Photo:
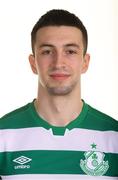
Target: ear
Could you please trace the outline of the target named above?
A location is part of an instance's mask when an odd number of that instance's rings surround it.
[[[30,54],[29,57],[29,62],[32,70],[34,74],[38,74],[37,71],[35,59],[34,55]]]
[[[88,53],[84,55],[82,67],[81,73],[85,73],[88,69],[90,60],[90,55]]]

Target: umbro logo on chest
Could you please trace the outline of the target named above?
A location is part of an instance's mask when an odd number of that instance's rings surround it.
[[[12,161],[16,164],[18,164],[13,167],[16,169],[29,169],[30,167],[30,165],[28,163],[32,161],[32,159],[25,156],[21,156],[17,158]]]

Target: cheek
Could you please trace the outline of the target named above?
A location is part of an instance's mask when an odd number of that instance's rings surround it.
[[[74,71],[79,74],[81,72],[82,64],[79,60],[78,61],[74,61],[69,65],[72,67],[73,71]]]
[[[38,60],[37,65],[38,74],[41,75],[45,74],[48,70],[49,66],[49,63],[45,61],[39,61]]]

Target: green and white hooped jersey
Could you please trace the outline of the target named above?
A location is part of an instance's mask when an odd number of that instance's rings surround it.
[[[110,117],[96,110],[88,105],[84,102],[83,108],[81,113],[80,113],[79,117],[64,127],[56,127],[49,124],[38,115],[36,111],[34,105],[34,101],[6,115],[0,119],[0,175],[3,180],[30,180],[76,180],[118,180],[118,122]]]

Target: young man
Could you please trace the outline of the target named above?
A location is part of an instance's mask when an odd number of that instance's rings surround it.
[[[64,10],[51,10],[41,17],[34,27],[31,34],[32,49],[33,54],[29,56],[29,60],[33,73],[38,74],[38,89],[37,98],[30,103],[2,117],[0,121],[0,175],[3,180],[7,180],[46,179],[54,180],[59,179],[67,180],[81,179],[93,180],[95,179],[104,180],[108,179],[113,180],[118,179],[118,122],[112,118],[93,108],[84,102],[81,98],[81,75],[87,71],[89,64],[90,57],[87,51],[87,32],[85,27],[79,18],[72,14]]]

